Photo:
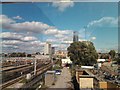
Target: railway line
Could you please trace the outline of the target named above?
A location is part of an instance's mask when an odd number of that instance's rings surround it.
[[[1,86],[0,84],[0,88],[4,89],[5,88],[19,81],[24,78],[25,78],[26,74],[31,73],[32,77],[32,79],[30,83],[31,84],[23,87],[24,88],[25,88],[32,85],[38,81],[39,79],[40,81],[40,77],[37,77],[40,75],[47,71],[47,70],[51,68],[52,64],[50,62],[46,63],[41,63],[43,64],[39,63],[38,63],[36,68],[37,70],[36,69],[36,74],[34,77],[33,73],[34,75],[34,66],[32,65],[22,66],[24,67],[20,66],[18,67],[13,69],[9,69],[5,71],[2,72],[7,75],[8,75],[8,76],[9,79],[6,79],[6,77],[2,78],[7,80],[2,80],[3,81]],[[56,61],[58,60],[54,61],[54,63],[53,64],[58,62]],[[23,72],[22,76],[21,74],[20,70],[21,71]],[[9,76],[10,75],[12,76]],[[12,77],[14,78],[11,78]]]
[[[30,81],[24,85],[22,85],[24,86],[19,89],[28,88],[34,87],[32,86],[37,83],[41,78],[41,75],[45,72],[52,67],[52,64],[50,64],[46,65],[46,66],[41,68],[38,70],[37,71],[36,77],[35,75],[31,80],[32,81]]]
[[[2,79],[2,83],[4,83],[16,78],[22,76],[20,75],[24,75],[33,71],[34,69],[34,65],[29,65],[25,67],[17,68],[18,69],[15,68],[11,70],[5,71],[7,72],[2,72],[2,77],[3,75]],[[45,65],[44,63],[38,63],[36,69],[38,69]]]
[[[27,64],[27,65],[14,66],[13,66],[2,68],[2,72],[4,72],[16,69],[23,68],[29,66],[31,66]]]
[[[4,89],[5,88],[15,83],[24,78],[25,78],[25,75],[27,74],[23,75],[14,79],[10,80],[9,81],[4,83],[1,85],[0,84],[0,88]],[[48,64],[44,66],[38,69],[37,68],[36,75],[36,76],[33,76],[34,71],[32,71],[30,72],[34,79],[37,75],[39,74],[37,73],[41,74],[38,72],[42,72],[41,73],[45,71],[43,70],[47,70],[44,68],[50,67],[48,66],[52,64]]]

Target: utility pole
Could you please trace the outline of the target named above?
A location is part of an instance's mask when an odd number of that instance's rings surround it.
[[[26,66],[27,64],[27,52],[26,54]]]
[[[35,57],[34,68],[34,75],[36,75],[36,59]]]

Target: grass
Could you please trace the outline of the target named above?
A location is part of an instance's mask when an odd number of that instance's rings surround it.
[[[26,83],[28,81],[24,78],[18,83]]]

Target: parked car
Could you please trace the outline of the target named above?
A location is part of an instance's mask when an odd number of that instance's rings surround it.
[[[116,85],[117,84],[120,84],[120,80],[115,80]]]
[[[61,75],[61,70],[55,70],[55,74],[57,75]]]

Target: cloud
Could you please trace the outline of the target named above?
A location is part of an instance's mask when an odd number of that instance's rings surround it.
[[[52,35],[57,35],[55,36],[59,35],[58,36],[65,34],[68,34],[72,31],[68,30],[59,30],[53,26],[51,26],[47,24],[40,22],[33,21],[31,22],[27,21],[29,22],[24,22],[18,23],[15,21],[9,18],[5,15],[0,15],[0,16],[2,19],[0,22],[1,25],[2,23],[2,28],[9,30],[15,31],[18,32],[22,32],[20,31],[26,32],[30,32],[39,34]]]
[[[62,44],[70,44],[74,42],[71,40],[65,40],[67,41],[62,41]]]
[[[73,30],[60,30],[54,26],[51,26],[42,22],[34,21],[21,22],[19,23],[15,21],[16,20],[12,18],[12,19],[5,15],[0,15],[0,24],[2,24],[2,28],[5,29],[10,30],[15,32],[3,32],[0,34],[0,38],[4,39],[3,40],[3,46],[5,51],[7,47],[12,50],[14,51],[15,48],[19,48],[18,51],[20,50],[23,51],[37,51],[41,50],[41,49],[45,43],[40,41],[35,35],[38,34],[44,34],[45,38],[46,36],[46,41],[47,41],[51,42],[53,46],[58,46],[60,48],[62,44],[66,49],[67,47],[71,42],[72,44],[73,34]],[[117,27],[118,20],[116,19],[118,18],[110,17],[104,17],[97,20],[94,20],[88,23],[87,28],[87,33],[86,31],[87,37],[87,39],[95,40],[96,38],[97,37],[92,37],[90,36],[93,31],[91,30],[98,30],[96,29],[107,27],[108,31],[110,27]],[[83,41],[86,40],[84,36],[85,34],[85,29],[83,28],[82,27],[78,33],[79,37],[79,41]]]
[[[25,41],[32,41],[37,40],[37,38],[32,36],[25,36],[27,37],[23,37],[22,40]]]
[[[91,37],[91,40],[96,40],[96,37]]]
[[[39,39],[38,41],[38,38],[34,36],[27,35],[27,34],[11,32],[4,32],[0,33],[0,37],[2,40],[1,44],[2,42],[2,46],[3,52],[9,53],[7,52],[33,52],[40,51],[38,52],[42,51],[42,48],[45,43],[40,41]]]
[[[34,22],[36,21],[28,22],[24,22],[18,23],[14,20],[9,18],[5,15],[0,15],[0,19],[1,17],[0,22],[0,23],[2,26],[2,28],[10,30],[19,31],[33,32],[36,33],[42,33],[46,30],[52,27],[48,25],[41,22]]]
[[[74,6],[74,2],[70,0],[60,0],[58,1],[54,1],[52,4],[52,6],[58,8],[58,10],[62,12],[67,9],[67,8],[72,7]]]
[[[54,43],[58,41],[56,38],[50,38],[46,39],[47,42]]]
[[[81,28],[80,32],[82,36],[83,35],[82,37],[85,37],[86,34],[86,36],[89,40],[91,36],[95,30],[102,30],[107,29],[105,30],[110,30],[114,28],[117,28],[118,26],[118,18],[114,17],[102,17],[102,18],[95,20],[92,21],[87,24],[86,27],[82,28]]]
[[[44,34],[49,35],[51,35],[58,34],[58,30],[55,28],[51,28],[47,29],[44,33]]]
[[[60,40],[63,45],[63,43],[65,44],[69,44],[69,41],[73,40],[72,39],[71,33],[74,31],[70,30],[60,30],[53,26],[51,26],[47,24],[40,22],[35,22],[37,21],[28,22],[30,21],[18,23],[14,20],[5,15],[0,15],[0,16],[2,19],[2,21],[0,23],[2,24],[2,28],[5,29],[12,31],[15,31],[13,32],[2,32],[0,35],[0,39],[1,37],[3,41],[4,51],[6,46],[6,48],[9,48],[11,47],[11,51],[13,49],[14,52],[14,47],[20,48],[17,50],[24,50],[22,51],[29,50],[38,50],[34,47],[39,47],[40,49],[42,45],[43,48],[44,42],[41,42],[37,37],[33,36],[37,34],[40,35],[38,34],[43,34],[48,37],[47,38],[46,41],[48,41],[54,44],[56,44],[60,42]],[[10,46],[13,45],[13,47]],[[48,38],[51,37],[53,38]],[[32,48],[29,48],[30,47]]]
[[[20,33],[10,32],[3,32],[1,33],[0,34],[0,38],[2,38],[2,40],[13,40],[26,41],[32,41],[37,40],[37,38],[33,36],[28,36],[30,35]]]
[[[25,35],[16,33],[10,32],[3,32],[1,33],[0,34],[0,39],[1,37],[4,41],[4,39],[7,40],[21,40],[21,38]]]
[[[12,26],[10,28],[2,27],[4,28],[17,31],[24,31],[36,33],[42,33],[47,29],[50,27],[46,24],[44,24],[40,22],[31,21],[33,22],[27,22],[19,23],[9,24]]]
[[[23,42],[16,40],[3,40],[2,43],[4,45],[14,45],[21,44]]]
[[[46,24],[45,23],[32,21],[33,22],[28,22],[16,23],[15,21],[11,23],[10,21],[8,24],[4,23],[1,24],[4,24],[2,28],[4,28],[8,30],[12,30],[17,32],[15,33],[7,32],[3,32],[1,36],[3,39],[8,40],[8,39],[17,40],[25,42],[27,41],[31,42],[29,41],[33,41],[37,40],[37,38],[32,36],[27,35],[29,36],[26,36],[25,34],[21,34],[18,32],[31,32],[37,34],[42,34],[46,35],[50,36],[49,35],[53,37],[54,38],[50,38],[45,41],[48,41],[54,43],[59,43],[57,42],[61,41],[61,43],[68,44],[72,41],[72,38],[71,33],[74,31],[70,30],[60,30],[54,27],[55,26],[50,26]],[[4,15],[5,17],[6,22],[7,20],[7,19],[12,21],[13,20]],[[38,44],[39,44],[39,42],[35,42]],[[33,44],[33,43],[34,42],[30,43]]]
[[[87,28],[94,27],[104,27],[102,26],[109,27],[117,27],[118,23],[118,18],[110,17],[104,17],[98,20],[91,21],[87,26]]]
[[[6,24],[15,23],[15,21],[9,18],[5,15],[0,15],[0,24]]]
[[[14,18],[13,16],[13,19],[20,20],[24,19],[23,18],[19,16],[15,16]]]

